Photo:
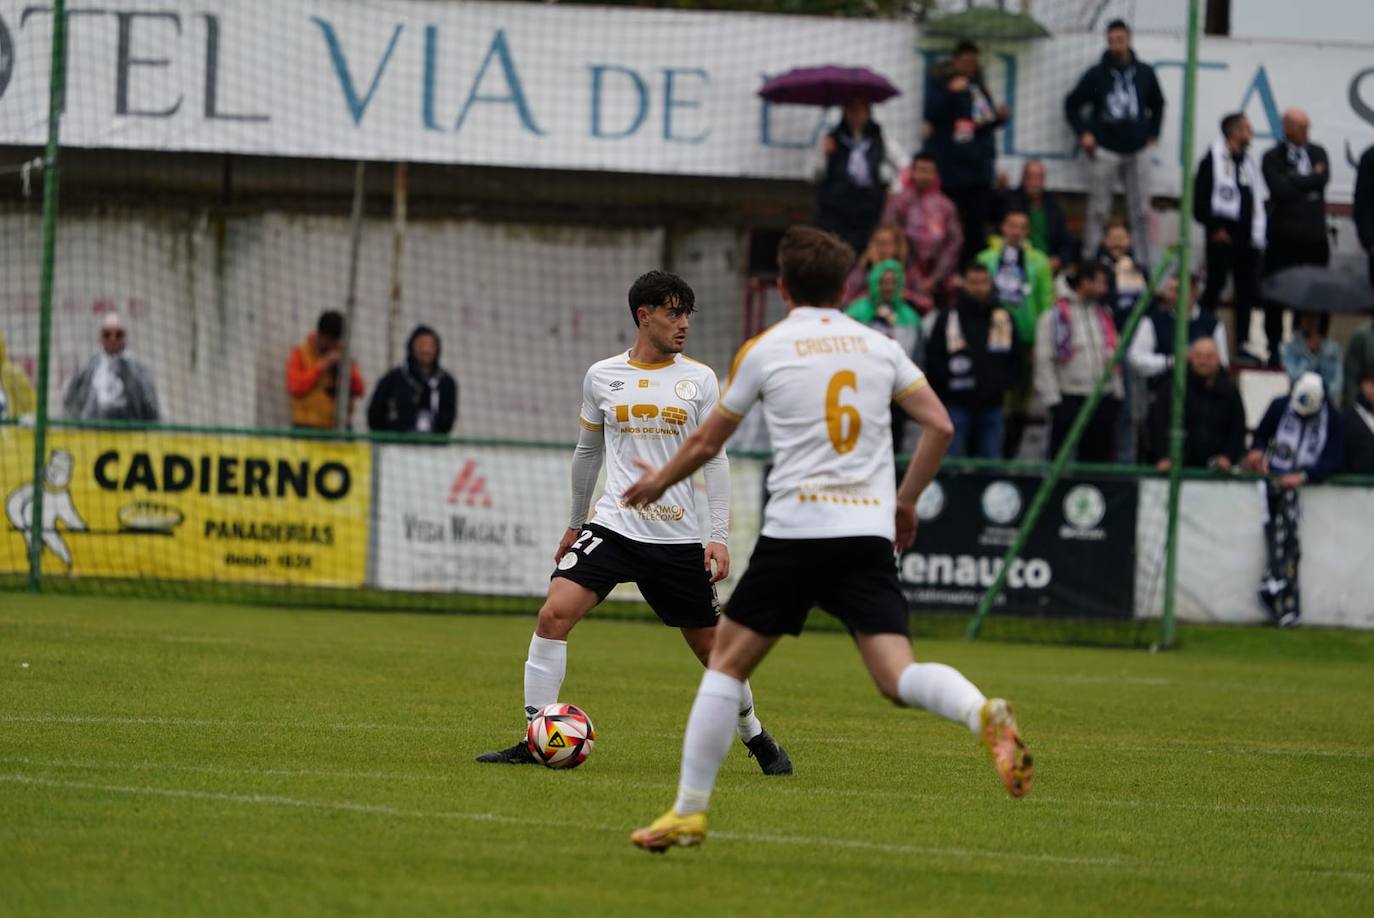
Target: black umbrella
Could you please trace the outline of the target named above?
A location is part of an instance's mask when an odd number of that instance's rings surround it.
[[[1362,277],[1317,266],[1305,265],[1282,270],[1264,280],[1261,287],[1261,296],[1267,301],[1279,303],[1297,312],[1356,313],[1374,311],[1374,289]]]

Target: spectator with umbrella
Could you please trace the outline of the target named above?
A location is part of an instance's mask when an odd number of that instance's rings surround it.
[[[927,81],[923,116],[930,126],[929,148],[936,159],[945,194],[955,203],[961,217],[964,241],[961,262],[968,263],[983,249],[987,241],[987,223],[991,214],[996,153],[993,132],[1009,120],[1010,113],[1006,103],[995,103],[979,63],[979,48],[973,41],[963,40],[957,44],[951,57],[933,67]]]
[[[1303,311],[1297,314],[1298,326],[1297,333],[1283,344],[1281,350],[1282,365],[1292,383],[1307,372],[1315,372],[1321,377],[1325,389],[1335,401],[1344,390],[1342,359],[1339,345],[1328,337],[1330,314],[1326,312]]]
[[[826,66],[795,69],[765,82],[758,95],[771,102],[823,106],[843,105],[842,119],[822,140],[823,157],[814,218],[815,225],[840,237],[856,251],[864,251],[881,216],[886,197],[886,186],[905,161],[905,155],[885,138],[879,125],[872,118],[872,105],[898,94],[898,90],[888,80],[865,68]]]
[[[1374,289],[1353,275],[1318,266],[1303,265],[1285,269],[1265,279],[1261,291],[1265,300],[1291,310],[1296,314],[1302,340],[1284,346],[1285,363],[1291,356],[1294,368],[1318,370],[1328,385],[1327,394],[1344,405],[1351,405],[1355,398],[1355,389],[1366,367],[1374,366],[1374,329],[1367,325],[1357,331],[1351,339],[1342,365],[1338,346],[1326,338],[1325,332],[1329,319],[1322,321],[1321,314],[1374,312]],[[1302,313],[1314,314],[1314,319],[1303,318]],[[1290,367],[1290,379],[1298,371]]]

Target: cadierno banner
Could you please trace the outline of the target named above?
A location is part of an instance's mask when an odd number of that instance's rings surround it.
[[[0,572],[17,573],[28,570],[28,540],[36,521],[43,529],[42,571],[49,576],[155,578],[347,587],[362,585],[365,579],[371,482],[370,448],[365,445],[271,438],[93,431],[52,431],[39,482],[32,474],[33,433],[18,427],[0,429],[0,490],[6,515],[0,544]],[[35,487],[43,488],[41,520],[35,521]]]

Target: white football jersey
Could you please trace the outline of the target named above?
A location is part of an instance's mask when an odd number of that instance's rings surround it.
[[[699,425],[720,399],[718,381],[711,368],[680,354],[662,364],[645,364],[631,360],[628,352],[594,363],[585,375],[580,423],[589,430],[605,430],[606,486],[596,505],[592,521],[636,541],[658,543],[702,543],[692,482],[687,479],[668,489],[656,503],[637,509],[624,504],[622,495],[643,473],[633,462],[639,458],[661,468],[673,455],[687,435]]]
[[[895,479],[891,433],[891,402],[926,383],[924,375],[893,340],[831,308],[797,307],[784,319],[745,344],[737,354],[719,410],[737,422],[760,400],[774,453],[762,534],[774,538],[821,538],[851,536],[895,537]]]

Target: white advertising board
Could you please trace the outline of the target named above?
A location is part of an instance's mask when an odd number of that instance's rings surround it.
[[[553,567],[553,553],[568,522],[570,450],[483,446],[434,446],[384,445],[376,448],[374,462],[378,481],[373,511],[375,544],[372,583],[382,589],[544,597]],[[732,573],[718,590],[723,598],[738,578],[757,539],[762,499],[761,465],[753,460],[732,462]],[[637,589],[626,584],[613,592],[611,599],[640,599]],[[704,526],[707,519],[704,495],[698,482],[698,511]]]
[[[1176,613],[1180,621],[1254,624],[1268,621],[1256,594],[1266,557],[1261,520],[1261,496],[1257,482],[1185,481],[1180,504],[1180,541]],[[1299,576],[1304,624],[1374,629],[1374,543],[1369,538],[1370,520],[1374,518],[1374,490],[1338,486],[1309,486],[1302,490],[1301,555]],[[1137,549],[1137,615],[1161,615],[1167,500],[1167,482],[1147,479],[1140,484]]]
[[[544,596],[553,562],[551,558],[567,522],[568,454],[562,450],[386,445],[375,449],[378,486],[374,507],[375,557],[373,577],[375,585],[385,589],[412,591],[446,591],[495,595]]]

